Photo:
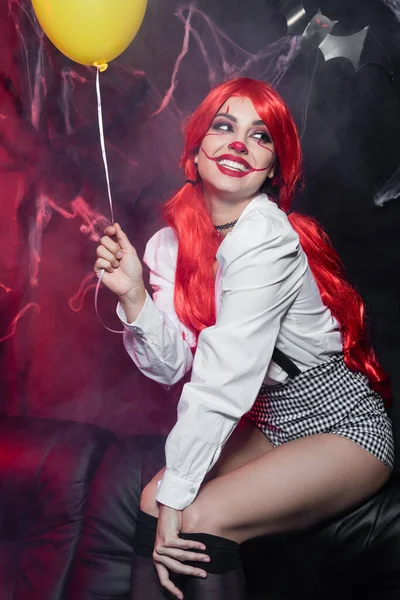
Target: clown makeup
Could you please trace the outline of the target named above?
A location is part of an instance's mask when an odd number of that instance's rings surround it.
[[[232,97],[223,105],[215,116],[206,135],[201,144],[197,158],[199,174],[202,179],[204,192],[212,192],[213,197],[218,192],[224,196],[232,194],[232,199],[249,199],[257,194],[266,179],[274,176],[275,151],[273,142],[266,126],[256,111],[251,100],[245,97]]]

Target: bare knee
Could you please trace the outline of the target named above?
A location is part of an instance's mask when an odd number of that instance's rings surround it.
[[[207,509],[204,503],[196,499],[194,503],[188,506],[182,513],[182,532],[187,533],[208,533],[214,535],[223,535],[219,518],[215,519],[214,512]]]
[[[192,505],[188,506],[182,513],[182,532],[187,533],[194,533],[205,532],[204,527],[204,518],[201,513],[197,506],[196,500]]]
[[[158,518],[159,512],[158,505],[156,499],[156,495],[158,487],[158,483],[162,477],[165,469],[162,469],[145,487],[142,492],[140,500],[140,509],[144,512]]]
[[[140,502],[140,509],[144,512],[158,518],[158,508],[155,495],[156,495],[156,489],[150,482],[143,490],[141,495]]]

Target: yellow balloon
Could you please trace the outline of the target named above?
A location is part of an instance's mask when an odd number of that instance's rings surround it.
[[[142,23],[147,8],[147,0],[32,0],[32,4],[40,24],[46,34],[56,47],[67,56],[77,62],[85,65],[102,64],[107,63],[120,55],[129,45],[136,35]]]

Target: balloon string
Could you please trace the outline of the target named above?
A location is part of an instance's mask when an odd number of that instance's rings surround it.
[[[114,224],[114,215],[113,204],[110,181],[108,164],[105,143],[102,108],[102,103],[100,85],[100,72],[105,70],[103,65],[95,65],[97,69],[96,85],[98,116],[100,139],[103,160],[107,184],[108,194],[112,224]],[[95,312],[100,322],[104,328],[113,333],[121,334],[125,331],[111,329],[105,325],[100,316],[98,308],[98,300],[99,292],[105,271],[103,268],[99,275],[99,277],[95,292]]]
[[[104,165],[107,184],[109,202],[110,206],[111,220],[112,224],[114,224],[114,217],[113,204],[110,181],[105,142],[103,121],[102,108],[102,104],[100,84],[100,67],[97,67],[96,83],[97,101],[98,115],[99,127],[100,139],[103,161]]]

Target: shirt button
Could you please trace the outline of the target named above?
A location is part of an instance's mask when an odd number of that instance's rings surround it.
[[[189,489],[189,491],[191,494],[195,494],[196,492],[195,488],[193,487]]]

